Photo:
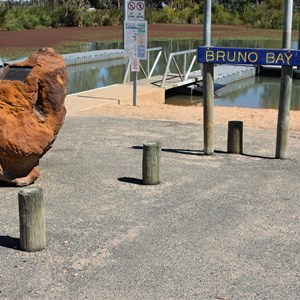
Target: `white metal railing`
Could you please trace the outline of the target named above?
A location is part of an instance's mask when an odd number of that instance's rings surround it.
[[[162,54],[164,54],[165,61],[167,62],[167,60],[165,52],[164,52],[162,47],[157,47],[153,48],[149,48],[145,51],[147,51],[147,60],[146,71],[145,68],[141,65],[143,64],[139,63],[140,68],[145,78],[149,78],[152,77],[153,74],[157,65]],[[125,73],[123,83],[129,82],[130,80],[130,72],[131,62],[129,58]],[[151,67],[150,57],[151,53],[154,53],[152,52],[157,52],[155,59]]]
[[[162,81],[160,86],[163,87],[164,86],[168,76],[171,74],[174,76],[179,76],[182,82],[184,82],[188,79],[196,60],[197,55],[197,49],[193,49],[189,50],[176,52],[174,52],[170,54],[168,59],[166,68],[163,77]],[[181,56],[182,57],[183,55],[183,65],[181,70],[179,66],[177,59],[177,58]],[[171,73],[170,69],[171,67],[172,61],[177,71],[177,73]],[[188,66],[187,59],[188,55],[192,55],[190,54],[194,54]]]
[[[163,53],[166,62],[166,66],[160,86],[164,87],[168,76],[179,77],[182,82],[187,81],[191,73],[196,61],[197,55],[197,49],[193,49],[171,53],[167,59],[166,55],[161,46],[160,47],[152,48],[147,49],[147,67],[146,71],[140,62],[139,66],[145,78],[151,78],[161,56]],[[124,78],[123,83],[130,82],[130,68],[131,62],[129,59],[126,69]],[[152,66],[150,66],[150,53],[157,52],[156,58]],[[173,64],[175,67],[175,73],[170,71]],[[179,63],[178,61],[179,59],[184,60]],[[188,56],[192,55],[192,57],[188,59]]]

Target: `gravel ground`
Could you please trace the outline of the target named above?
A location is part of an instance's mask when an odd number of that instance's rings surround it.
[[[40,161],[41,175],[34,185],[43,187],[46,210],[47,248],[41,252],[27,253],[19,250],[19,229],[17,195],[20,189],[1,184],[0,255],[1,263],[0,284],[0,299],[257,299],[300,299],[300,226],[299,181],[300,169],[299,148],[300,134],[291,132],[288,160],[274,160],[276,131],[253,129],[244,129],[244,155],[226,154],[227,128],[218,125],[216,129],[216,155],[204,156],[202,126],[181,122],[136,120],[125,118],[101,117],[68,117],[53,147]],[[146,141],[158,141],[162,143],[162,183],[154,186],[141,185],[142,167],[142,144]]]

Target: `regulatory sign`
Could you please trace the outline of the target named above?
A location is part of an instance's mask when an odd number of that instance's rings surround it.
[[[245,48],[205,47],[198,47],[198,62],[201,63],[233,64],[269,65],[292,66],[300,66],[300,51],[295,50],[277,49],[257,49]]]
[[[145,21],[125,21],[124,24],[124,57],[133,59],[134,58],[143,59],[147,59],[146,51],[147,49],[147,22]]]
[[[139,72],[140,70],[139,63],[139,59],[137,58],[132,58],[131,61],[131,71],[134,72]]]
[[[143,0],[126,0],[126,12],[127,10],[126,20],[144,21],[145,9],[145,1]]]

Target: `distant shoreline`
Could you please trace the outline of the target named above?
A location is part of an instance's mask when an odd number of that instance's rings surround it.
[[[45,47],[50,47],[54,48],[59,52],[63,49],[71,45],[89,42],[106,41],[122,41],[123,37],[123,26],[96,26],[92,27],[67,27],[57,28],[35,29],[20,31],[0,31],[0,57],[10,56],[19,57],[35,52],[39,49]],[[202,40],[203,32],[203,26],[198,24],[150,24],[148,27],[148,40],[171,39],[194,39],[199,38],[199,44]],[[250,28],[244,25],[212,25],[212,39],[218,38],[239,39],[281,39],[282,35],[282,30]],[[293,36],[298,37],[298,31],[294,31]]]

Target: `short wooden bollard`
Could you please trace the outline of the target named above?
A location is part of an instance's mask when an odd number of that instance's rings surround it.
[[[43,198],[43,192],[42,188],[32,187],[21,189],[18,194],[19,211],[20,233],[20,248],[25,251],[30,252],[43,250],[46,246],[45,219],[45,214]]]
[[[227,151],[228,153],[241,154],[243,153],[243,122],[239,121],[229,121],[228,124],[228,138]]]
[[[143,144],[143,184],[148,185],[154,185],[160,183],[160,174],[161,152],[161,143],[157,142],[149,142]]]

